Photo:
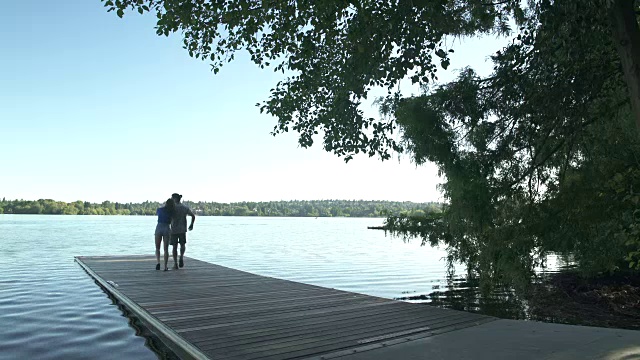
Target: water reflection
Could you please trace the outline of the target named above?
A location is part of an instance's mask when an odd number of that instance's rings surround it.
[[[560,266],[551,271],[539,272],[526,289],[519,290],[503,285],[497,285],[489,290],[481,290],[478,278],[448,276],[445,287],[433,286],[434,291],[427,294],[399,297],[395,299],[411,302],[421,302],[440,307],[483,314],[508,319],[533,320],[551,323],[619,328],[640,330],[640,290],[640,276],[636,274],[626,274],[622,272],[615,276],[607,276],[584,278],[571,266]]]
[[[533,294],[532,290],[535,286],[518,290],[510,286],[502,284],[494,284],[491,289],[481,288],[479,278],[470,276],[462,276],[450,273],[446,278],[446,283],[443,287],[436,285],[432,287],[433,291],[429,293],[411,296],[399,297],[395,299],[411,302],[421,302],[430,304],[434,306],[463,311],[467,311],[502,318],[520,320],[538,320],[547,322],[576,323],[569,320],[556,317],[550,317],[540,310],[539,303],[531,301]],[[535,268],[536,276],[532,281],[532,285],[540,284],[556,274],[568,273],[574,270],[574,262],[569,258],[555,254],[548,254],[545,260],[544,266]]]
[[[170,349],[142,323],[137,316],[131,312],[106,290],[102,286],[99,282],[95,281],[95,283],[105,294],[111,301],[113,305],[117,307],[121,312],[123,317],[127,319],[128,325],[135,331],[135,335],[144,339],[144,346],[153,352],[159,360],[180,360]]]
[[[527,301],[523,296],[519,296],[514,289],[504,286],[499,285],[488,291],[484,292],[480,291],[479,280],[475,278],[448,276],[445,289],[440,289],[438,285],[433,287],[437,290],[428,294],[400,297],[395,299],[412,302],[425,302],[435,306],[457,310],[483,314],[502,318],[515,319],[529,319]]]

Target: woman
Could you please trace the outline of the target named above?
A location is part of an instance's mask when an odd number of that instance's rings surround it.
[[[158,208],[156,213],[158,217],[158,221],[155,232],[155,237],[156,255],[157,261],[156,270],[160,270],[160,244],[164,239],[164,265],[165,263],[164,271],[168,271],[167,262],[168,264],[168,250],[171,234],[170,226],[175,207],[174,201],[172,199],[168,199],[163,207]]]

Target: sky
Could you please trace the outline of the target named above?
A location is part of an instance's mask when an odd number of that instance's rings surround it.
[[[154,33],[155,17],[151,14],[127,13],[123,19],[107,12],[99,0],[21,0],[0,2],[0,198],[33,200],[40,199],[131,202],[162,201],[175,191],[183,194],[185,200],[226,202],[329,199],[382,200],[423,202],[444,200],[437,187],[441,180],[433,163],[416,167],[407,155],[397,154],[392,160],[381,162],[377,157],[357,156],[349,162],[323,150],[319,144],[307,149],[299,147],[295,133],[270,136],[277,119],[260,113],[255,104],[268,99],[269,92],[283,76],[269,70],[258,69],[243,52],[215,76],[208,64],[190,57],[182,47],[180,34],[160,38]],[[456,70],[468,65],[487,75],[492,68],[487,56],[504,46],[504,38],[484,37],[455,42],[450,70],[438,75],[441,81],[454,79]],[[376,115],[378,110],[370,102],[363,107],[366,114]],[[418,90],[406,86],[406,95]]]

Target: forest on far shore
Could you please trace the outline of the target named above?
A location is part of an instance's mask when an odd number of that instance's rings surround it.
[[[383,217],[391,215],[423,216],[428,213],[441,211],[442,204],[433,202],[423,203],[388,201],[342,200],[294,200],[292,201],[245,202],[226,203],[210,202],[185,202],[197,215],[212,216],[274,216],[303,217]],[[3,198],[0,202],[0,214],[44,214],[67,215],[155,215],[157,208],[163,205],[157,202],[147,201],[140,203],[122,203],[106,201],[99,203],[92,203],[84,201],[65,202],[48,199],[32,200],[7,200]]]

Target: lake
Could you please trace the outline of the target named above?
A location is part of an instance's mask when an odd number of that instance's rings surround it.
[[[140,216],[87,216],[9,215],[0,215],[0,238],[4,244],[1,260],[0,291],[0,359],[114,359],[156,359],[161,355],[151,350],[153,345],[114,303],[74,261],[74,256],[141,254],[153,254],[156,218]],[[384,219],[362,218],[287,218],[247,217],[198,217],[194,229],[187,237],[187,256],[248,272],[332,288],[388,298],[417,299],[441,299],[444,288],[468,292],[469,286],[462,278],[448,278],[442,249],[419,246],[419,241],[407,242],[387,236],[381,230],[368,230],[367,226],[381,226]],[[472,305],[464,304],[462,308],[483,312],[482,307],[473,307],[477,300],[471,299]],[[456,272],[464,275],[464,267],[458,266]]]

